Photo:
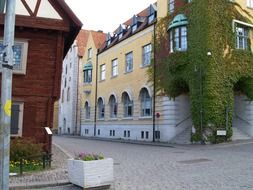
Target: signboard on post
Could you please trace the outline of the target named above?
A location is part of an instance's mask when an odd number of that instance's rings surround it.
[[[217,136],[226,136],[227,135],[227,131],[225,130],[217,130]]]

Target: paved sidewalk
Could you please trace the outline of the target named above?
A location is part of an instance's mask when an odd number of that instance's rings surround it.
[[[34,173],[30,174],[25,174],[21,176],[10,177],[10,188],[11,190],[22,189],[29,189],[43,187],[57,186],[60,185],[69,184],[68,176],[67,171],[67,160],[69,157],[69,155],[65,154],[62,150],[55,145],[52,146],[53,159],[52,164],[52,168],[49,170]]]

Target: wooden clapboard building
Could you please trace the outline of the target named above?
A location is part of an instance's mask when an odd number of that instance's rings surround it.
[[[13,74],[13,87],[12,93],[13,99],[11,127],[11,133],[13,136],[28,137],[34,137],[39,142],[46,143],[46,149],[50,151],[51,140],[46,133],[44,126],[52,128],[53,124],[53,113],[55,101],[59,99],[60,93],[61,74],[62,68],[62,61],[81,28],[82,24],[79,20],[67,5],[64,0],[16,0],[16,21],[15,34],[14,57],[15,64]],[[3,47],[4,16],[5,12],[3,7],[0,16],[0,50],[2,53]]]

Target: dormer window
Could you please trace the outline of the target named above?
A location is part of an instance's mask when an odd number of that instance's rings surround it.
[[[123,33],[121,33],[118,35],[119,39],[121,39],[123,37]]]
[[[136,24],[132,26],[132,33],[136,31],[137,29],[137,24]]]
[[[152,3],[149,7],[148,11],[149,13],[148,20],[148,24],[152,23],[155,18],[156,14],[156,9],[155,5],[152,5]]]
[[[124,33],[124,29],[122,25],[120,23],[120,25],[117,30],[116,33],[118,35],[118,39],[121,39],[122,38]]]
[[[187,19],[184,14],[180,14],[176,16],[169,25],[168,29],[169,35],[169,44],[170,52],[181,51],[186,51],[187,49],[187,27],[186,27],[188,23]]]
[[[109,32],[106,37],[106,44],[108,47],[111,43],[111,36]]]

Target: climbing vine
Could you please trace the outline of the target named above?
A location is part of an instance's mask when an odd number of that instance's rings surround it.
[[[183,93],[189,94],[191,102],[191,111],[193,123],[196,131],[192,136],[192,141],[200,141],[203,137],[206,141],[219,142],[225,140],[216,136],[217,129],[227,129],[227,140],[232,136],[232,119],[234,107],[234,96],[236,92],[245,94],[251,100],[253,100],[253,55],[251,50],[239,50],[235,48],[236,37],[232,25],[233,19],[243,21],[251,24],[253,19],[251,15],[238,4],[225,0],[194,0],[182,7],[173,14],[159,20],[156,26],[156,33],[154,46],[155,52],[155,81],[157,86],[156,91],[165,93],[168,96],[174,98]],[[187,33],[188,49],[184,52],[179,52],[169,53],[168,31],[167,31],[168,25],[176,15],[184,12],[188,20]],[[150,80],[153,80],[154,66],[151,66],[149,70]],[[226,122],[226,110],[228,110],[228,122]],[[208,56],[206,52],[210,52]]]

